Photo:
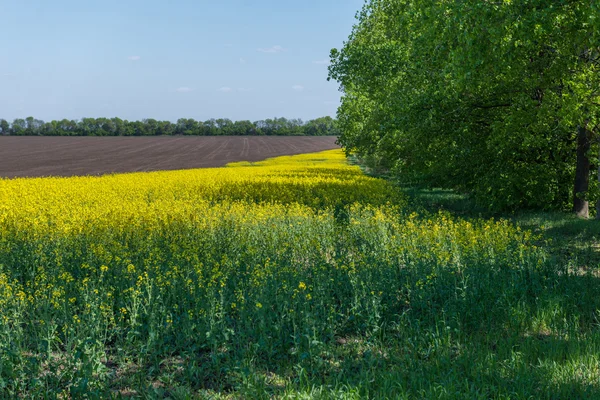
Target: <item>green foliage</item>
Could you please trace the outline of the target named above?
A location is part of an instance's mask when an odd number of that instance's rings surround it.
[[[333,50],[329,77],[339,81],[344,95],[338,118],[342,134],[340,140],[347,150],[367,159],[373,164],[391,169],[404,180],[457,189],[473,193],[479,204],[491,209],[534,208],[564,208],[569,204],[574,177],[576,134],[578,125],[598,131],[600,112],[599,38],[600,12],[595,2],[538,0],[493,2],[472,0],[458,2],[440,1],[372,0],[366,4],[352,33],[341,50]]]
[[[0,135],[6,135],[77,136],[133,136],[188,135],[213,136],[228,135],[244,136],[255,135],[276,135],[339,136],[335,119],[327,116],[304,122],[299,119],[276,118],[257,121],[232,121],[228,119],[211,119],[204,122],[191,119],[181,118],[175,123],[168,121],[158,121],[154,119],[145,119],[141,121],[129,121],[118,118],[84,118],[80,120],[66,120],[45,122],[31,117],[24,119],[15,119],[11,124],[0,118]]]

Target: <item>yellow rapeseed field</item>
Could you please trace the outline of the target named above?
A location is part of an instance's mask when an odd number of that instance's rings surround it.
[[[491,278],[524,265],[539,266],[543,260],[528,234],[503,221],[465,221],[442,214],[423,217],[408,211],[405,196],[389,182],[364,175],[358,167],[349,164],[340,150],[278,158],[256,163],[236,163],[223,168],[85,177],[0,180],[0,382],[6,393],[35,395],[50,387],[78,394],[110,389],[115,371],[109,365],[158,365],[173,354],[248,355],[263,361],[279,357],[304,358],[317,343],[326,342],[340,335],[364,334],[377,328],[382,322],[408,311],[427,317],[437,307],[472,307],[457,287],[469,284],[467,271],[481,271]]]

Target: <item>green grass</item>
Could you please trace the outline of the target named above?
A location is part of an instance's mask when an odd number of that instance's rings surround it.
[[[520,211],[516,213],[491,213],[479,207],[466,195],[447,189],[429,189],[410,187],[403,187],[404,192],[410,196],[412,207],[422,212],[436,212],[440,210],[446,210],[455,215],[467,218],[502,218],[507,219],[519,226],[541,236],[543,241],[542,245],[553,259],[552,263],[566,266],[581,273],[588,272],[594,274],[599,273],[600,263],[600,221],[595,219],[583,219],[576,216],[572,213],[553,211],[548,212],[540,211]]]

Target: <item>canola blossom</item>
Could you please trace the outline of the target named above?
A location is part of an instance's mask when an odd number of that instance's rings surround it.
[[[85,392],[108,387],[112,378],[109,361],[118,353],[144,365],[189,350],[201,354],[251,353],[255,359],[268,360],[279,357],[305,357],[315,339],[324,343],[342,335],[365,334],[405,313],[433,319],[441,309],[461,308],[477,310],[477,296],[466,296],[459,290],[462,281],[475,291],[494,290],[469,281],[471,274],[484,274],[488,279],[542,266],[543,256],[533,244],[531,236],[505,221],[459,219],[443,213],[425,217],[409,211],[405,195],[389,182],[364,175],[358,166],[350,165],[340,150],[277,158],[255,163],[235,163],[223,168],[111,175],[99,177],[48,178],[0,180],[0,385],[9,393],[41,393],[47,385]],[[486,323],[469,317],[462,324]],[[70,371],[67,378],[58,377],[60,371]]]

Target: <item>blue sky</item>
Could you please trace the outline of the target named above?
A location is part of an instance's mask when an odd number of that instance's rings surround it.
[[[308,119],[335,114],[340,96],[337,83],[325,81],[330,48],[341,46],[351,31],[355,14],[362,6],[363,0],[102,0],[0,0],[0,118],[11,119],[32,116],[45,120],[90,117],[119,117],[132,120],[147,118],[174,120],[183,117],[201,120],[223,117],[235,120],[280,117]]]

